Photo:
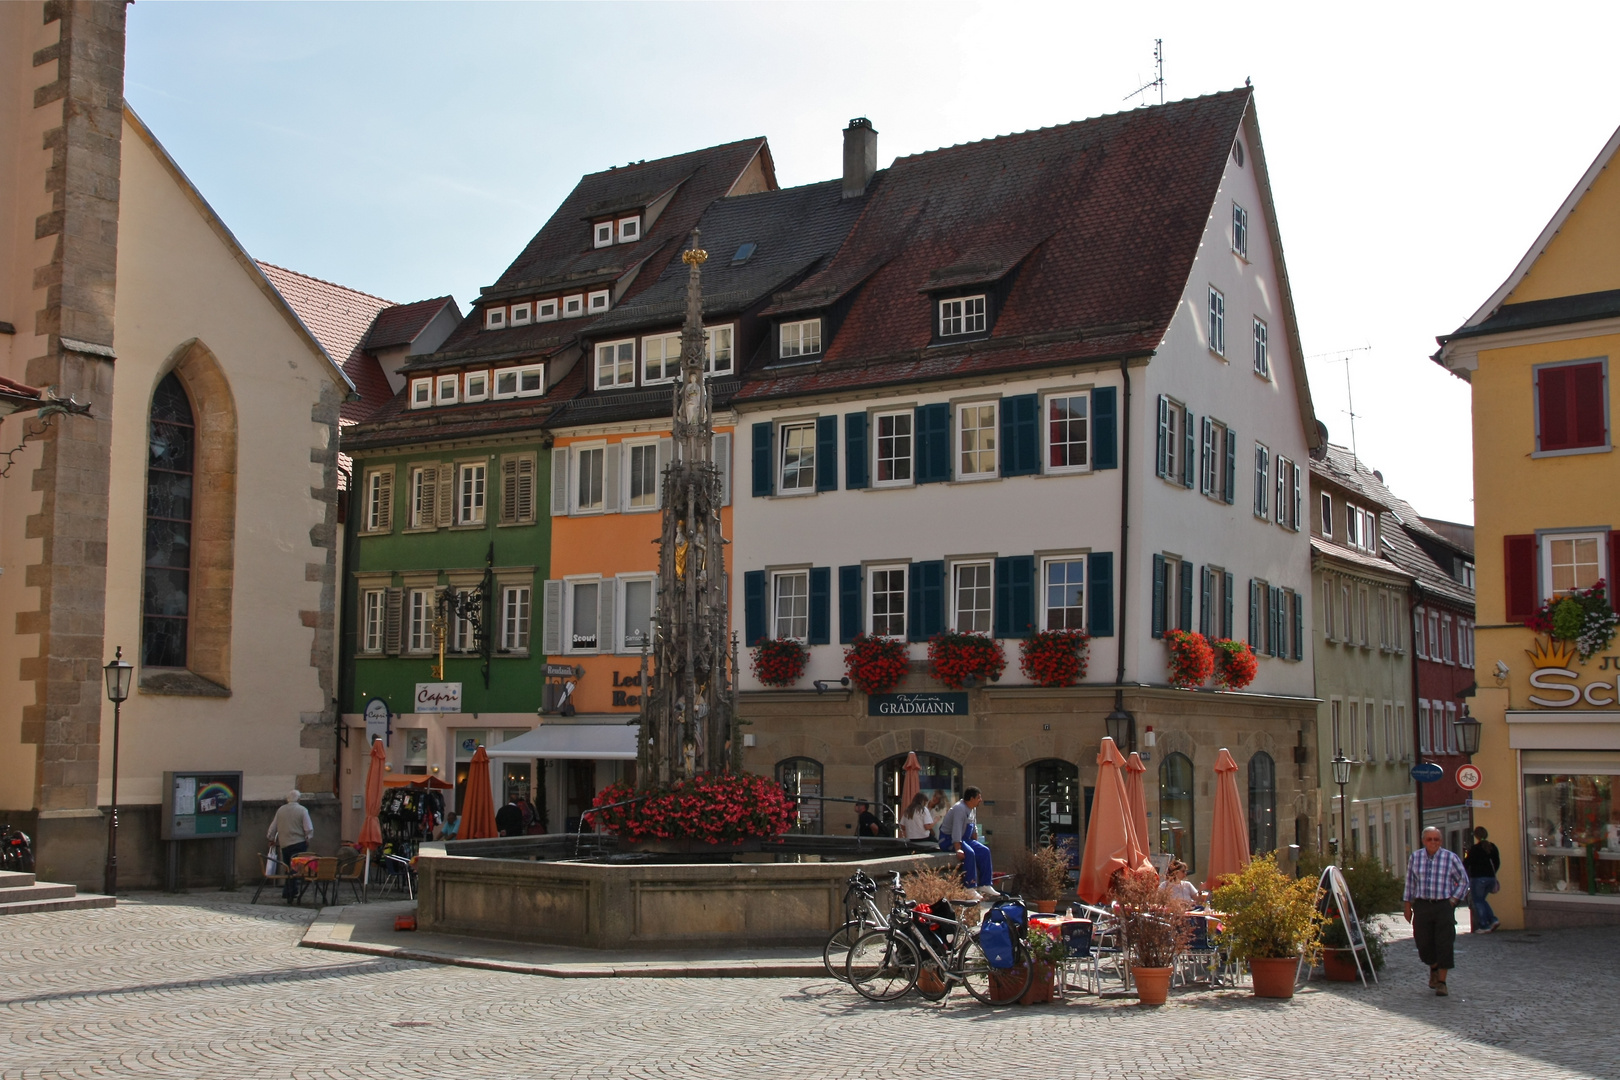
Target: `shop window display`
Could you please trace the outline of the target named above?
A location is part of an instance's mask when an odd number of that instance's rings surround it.
[[[1614,799],[1616,775],[1535,773],[1526,771],[1523,777],[1527,855],[1530,894],[1620,897],[1620,810]]]

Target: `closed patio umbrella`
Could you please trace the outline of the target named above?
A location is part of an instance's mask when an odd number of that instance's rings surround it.
[[[1128,819],[1130,812],[1124,773],[1126,762],[1111,738],[1103,737],[1098,756],[1098,770],[1091,815],[1081,862],[1078,895],[1084,902],[1098,904],[1106,899],[1113,874],[1122,869],[1152,869],[1145,853],[1132,835]]]
[[[355,846],[366,853],[366,858],[363,881],[363,897],[369,894],[369,869],[371,852],[382,845],[379,816],[384,780],[386,757],[383,741],[379,738],[374,740],[370,751],[366,782],[364,810],[365,818]]]
[[[1248,827],[1237,784],[1238,766],[1228,750],[1223,747],[1218,754],[1215,766],[1217,777],[1205,890],[1214,890],[1225,877],[1241,872],[1250,860]]]
[[[493,838],[497,836],[493,798],[490,783],[489,757],[484,746],[479,745],[470,763],[457,836],[458,840]]]
[[[1145,854],[1150,850],[1147,816],[1145,808],[1144,775],[1147,769],[1139,754],[1133,750],[1127,759],[1125,776],[1126,790],[1130,812],[1128,820],[1138,850]]]
[[[916,754],[913,750],[908,755],[903,766],[903,777],[898,810],[898,815],[904,816],[912,801],[920,791],[920,764]]]

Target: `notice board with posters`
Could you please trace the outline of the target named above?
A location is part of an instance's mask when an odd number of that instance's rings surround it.
[[[210,839],[236,836],[239,832],[243,773],[230,771],[166,772],[162,776],[163,813],[160,839],[168,840]]]

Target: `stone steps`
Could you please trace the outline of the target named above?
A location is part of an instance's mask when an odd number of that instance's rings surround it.
[[[76,886],[37,881],[32,873],[0,871],[0,916],[56,911],[80,910],[115,906],[115,897],[94,894],[78,894]]]

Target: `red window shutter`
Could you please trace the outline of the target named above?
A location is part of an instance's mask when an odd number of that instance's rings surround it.
[[[1510,623],[1523,622],[1533,614],[1537,607],[1536,568],[1536,539],[1533,534],[1504,536],[1505,574],[1505,620]]]
[[[1607,443],[1606,418],[1606,396],[1603,362],[1588,363],[1541,368],[1537,372],[1539,450],[1543,452],[1602,446]]]
[[[1551,367],[1539,369],[1537,373],[1537,394],[1539,413],[1539,451],[1553,451],[1567,449],[1573,445],[1568,417],[1570,409],[1570,367]]]
[[[1605,417],[1606,403],[1603,366],[1600,362],[1573,366],[1567,369],[1571,374],[1571,391],[1574,428],[1573,435],[1574,445],[1581,447],[1603,446],[1607,441]]]
[[[1615,580],[1620,563],[1620,530],[1611,529],[1608,535],[1609,548],[1608,553],[1608,572],[1606,577],[1607,593],[1611,608],[1620,602],[1616,598]]]

